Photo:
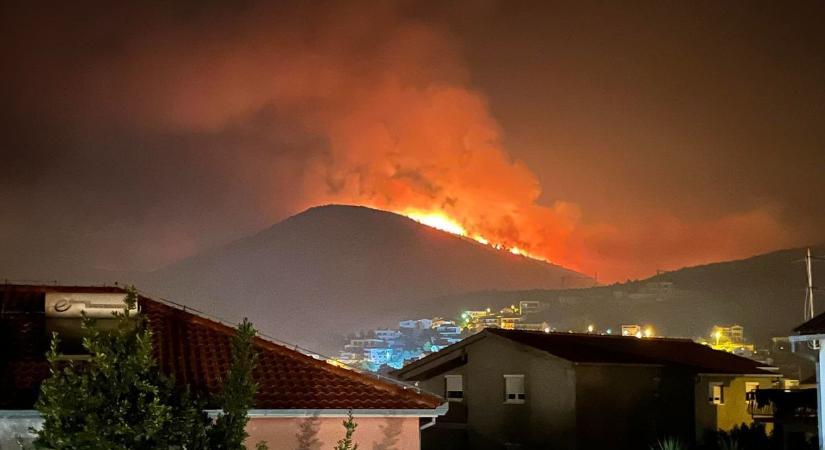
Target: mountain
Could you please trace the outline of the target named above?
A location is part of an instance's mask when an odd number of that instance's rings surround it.
[[[451,305],[460,305],[465,308],[484,306],[499,307],[523,300],[539,300],[548,304],[547,308],[538,318],[561,330],[582,330],[590,323],[601,329],[611,328],[616,331],[621,324],[652,324],[659,334],[689,337],[707,336],[715,324],[742,324],[747,337],[765,345],[774,336],[787,336],[795,326],[802,322],[804,297],[807,280],[803,261],[805,248],[777,251],[740,260],[709,264],[662,273],[648,279],[612,285],[573,290],[552,290],[486,291],[439,297],[430,302]],[[814,262],[814,281],[825,279],[825,262]],[[814,308],[818,312],[825,312],[825,295],[821,295]],[[825,246],[813,247],[815,254],[825,254]]]
[[[396,214],[363,207],[331,205],[309,209],[255,235],[187,259],[144,276],[137,280],[147,291],[231,320],[249,316],[260,329],[276,337],[312,348],[332,351],[335,336],[371,327],[392,324],[405,317],[432,316],[434,309],[455,311],[460,305],[430,303],[420,300],[463,292],[490,289],[558,288],[562,286],[592,285],[592,279],[559,266],[496,250],[471,240],[433,229]]]

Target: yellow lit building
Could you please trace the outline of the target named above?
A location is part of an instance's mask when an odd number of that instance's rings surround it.
[[[718,325],[713,327],[709,340],[701,340],[701,343],[708,345],[713,349],[742,355],[746,355],[754,352],[754,345],[745,341],[744,334],[744,327],[739,325],[722,326]]]

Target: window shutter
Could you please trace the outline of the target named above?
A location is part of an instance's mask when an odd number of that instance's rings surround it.
[[[505,385],[505,402],[510,403],[523,403],[526,398],[524,378],[524,375],[504,375]]]
[[[457,401],[463,399],[463,379],[462,375],[445,375],[445,397],[449,400]]]

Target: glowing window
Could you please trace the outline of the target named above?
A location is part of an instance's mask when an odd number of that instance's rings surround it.
[[[709,399],[708,397],[709,402],[713,404],[720,405],[724,404],[724,385],[720,382],[710,382],[709,385]]]
[[[504,375],[505,393],[504,403],[515,403],[517,404],[524,403],[526,398],[524,375]]]
[[[745,389],[746,395],[745,399],[747,403],[750,400],[754,399],[755,391],[758,390],[759,386],[759,382],[745,382]]]

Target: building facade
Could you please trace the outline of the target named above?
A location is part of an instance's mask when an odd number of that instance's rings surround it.
[[[405,367],[395,373],[399,377],[445,397],[450,403],[449,411],[422,435],[424,449],[590,449],[594,448],[633,449],[646,448],[664,437],[678,437],[688,443],[700,441],[707,430],[728,429],[735,425],[752,422],[745,393],[746,389],[769,388],[779,376],[758,366],[755,362],[711,349],[687,340],[568,334],[489,329],[448,348]]]

